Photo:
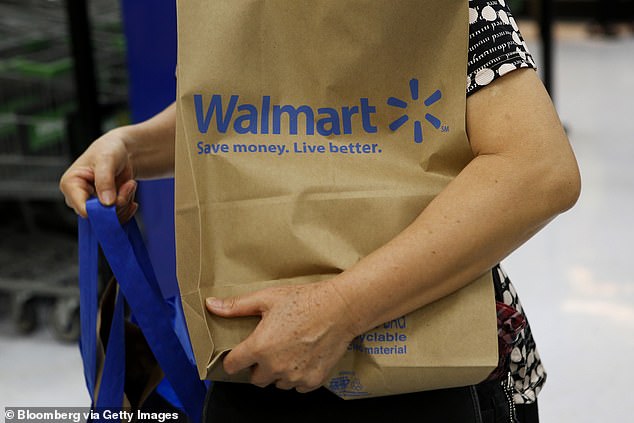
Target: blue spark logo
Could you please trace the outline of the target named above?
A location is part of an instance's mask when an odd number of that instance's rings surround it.
[[[421,120],[414,120],[414,143],[423,143],[423,126]],[[409,85],[412,102],[417,102],[419,99],[419,83],[418,79],[411,79]],[[388,105],[402,109],[406,111],[409,106],[408,102],[391,96],[387,101]],[[394,132],[402,126],[409,120],[409,116],[407,114],[403,114],[402,116],[392,122],[389,126],[390,130]],[[438,101],[442,98],[442,94],[440,90],[437,90],[423,101],[424,106],[429,107]],[[441,123],[440,119],[430,113],[426,113],[424,119],[437,129],[441,128]]]

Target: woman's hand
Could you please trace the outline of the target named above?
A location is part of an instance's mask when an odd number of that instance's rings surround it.
[[[93,142],[87,150],[69,167],[60,180],[60,189],[65,196],[66,204],[82,217],[86,217],[86,201],[92,196],[96,194],[102,204],[110,206],[115,204],[120,221],[124,222],[130,219],[137,210],[138,204],[134,201],[137,184],[134,178],[134,169],[125,140],[125,133],[121,127],[107,133]]]
[[[175,104],[173,103],[156,115],[141,123],[116,128],[97,139],[88,148],[65,172],[60,181],[60,189],[63,193],[69,207],[82,217],[86,217],[85,202],[95,194],[104,205],[115,205],[120,220],[124,222],[130,219],[138,209],[138,204],[134,201],[137,184],[135,178],[151,178],[172,176],[174,168],[174,145],[176,118]]]
[[[261,320],[250,336],[232,350],[225,358],[223,363],[226,373],[231,374],[250,367],[252,371],[251,383],[261,387],[274,383],[280,389],[295,389],[299,392],[308,392],[318,388],[325,382],[331,370],[343,355],[355,335],[353,327],[354,318],[350,313],[347,305],[330,280],[306,285],[269,288],[242,296],[226,299],[208,298],[206,302],[209,311],[219,316],[228,318],[242,316],[261,316]]]

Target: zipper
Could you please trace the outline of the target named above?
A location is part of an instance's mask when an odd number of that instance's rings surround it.
[[[516,415],[516,411],[515,404],[513,398],[513,380],[511,372],[507,372],[507,377],[505,381],[504,380],[500,382],[507,400],[509,415],[509,423],[517,423]]]

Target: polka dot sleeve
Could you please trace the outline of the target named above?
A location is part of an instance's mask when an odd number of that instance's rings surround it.
[[[497,78],[513,70],[524,67],[537,68],[524,40],[505,0],[469,0],[469,44],[467,74],[467,95],[472,94],[482,87],[487,85]]]

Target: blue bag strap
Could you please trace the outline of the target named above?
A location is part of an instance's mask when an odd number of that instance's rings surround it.
[[[79,343],[84,369],[85,380],[91,399],[94,405],[95,384],[97,371],[96,364],[97,354],[96,339],[97,335],[98,283],[98,243],[92,232],[89,221],[80,217],[78,221],[78,227],[79,237],[78,241],[79,257],[80,308],[80,336]]]
[[[98,397],[96,399],[96,386],[97,368],[96,364],[97,352],[98,276],[98,243],[88,220],[79,218],[79,255],[80,311],[80,350],[84,366],[84,373],[88,390],[91,398],[93,407],[100,409],[108,407],[121,408],[123,401],[125,374],[125,357],[124,298],[118,290],[109,335],[109,341],[106,347],[104,364]],[[97,418],[96,422],[106,421]]]
[[[110,408],[120,408],[123,404],[125,377],[125,302],[122,293],[118,289],[107,345],[105,349],[105,356],[102,376],[98,394],[95,405],[97,409]],[[108,420],[98,419],[99,422]]]
[[[134,219],[122,227],[119,223],[114,207],[106,207],[100,204],[97,199],[92,199],[87,202],[87,209],[91,227],[130,307],[154,355],[171,385],[177,393],[179,398],[191,420],[199,423],[207,387],[199,378],[195,366],[189,361],[186,353],[172,325],[173,311],[163,299],[153,274],[140,232]]]

